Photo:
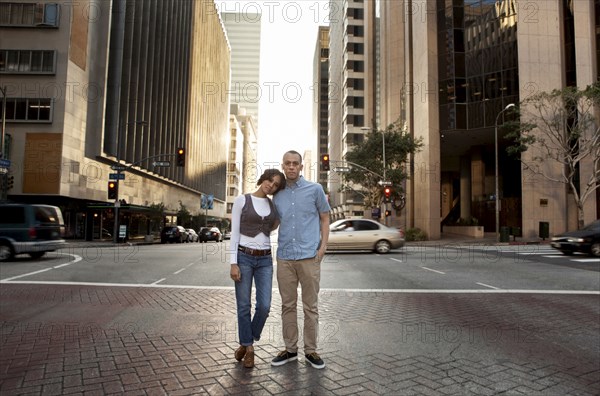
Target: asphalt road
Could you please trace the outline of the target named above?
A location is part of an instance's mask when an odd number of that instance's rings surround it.
[[[383,255],[364,252],[339,252],[327,254],[322,262],[322,289],[363,290],[517,290],[600,291],[600,260],[581,255],[563,256],[546,246],[528,246],[436,245],[430,246],[409,246]],[[11,262],[0,263],[0,282],[39,282],[97,284],[209,287],[232,287],[229,275],[229,243],[224,243],[147,245],[125,245],[114,247],[81,246],[50,253],[41,259],[34,260],[25,255]]]

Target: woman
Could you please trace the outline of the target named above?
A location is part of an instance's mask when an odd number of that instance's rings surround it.
[[[238,196],[234,201],[232,211],[231,248],[235,254],[231,254],[231,265],[230,274],[235,283],[239,338],[240,346],[235,352],[235,359],[243,362],[244,367],[250,368],[254,367],[254,353],[253,342],[259,340],[270,310],[272,287],[273,265],[271,253],[270,232],[279,226],[279,217],[268,195],[273,195],[285,187],[285,175],[277,169],[268,169],[262,174],[257,183],[259,187],[254,193]],[[253,279],[256,287],[256,305],[254,315],[251,319],[251,296]]]

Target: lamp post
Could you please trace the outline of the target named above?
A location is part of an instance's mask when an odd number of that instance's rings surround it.
[[[114,203],[114,215],[113,238],[113,242],[118,244],[119,232],[119,210],[120,206],[119,195],[119,186],[116,190],[116,195]],[[119,133],[117,137],[117,153],[116,160],[119,165],[120,163],[120,155],[121,139],[120,128]],[[125,132],[127,133],[129,125],[140,125],[144,126],[147,125],[147,122],[142,120],[125,123]],[[118,176],[116,181],[117,185],[121,182],[119,177],[122,171],[120,167],[116,171]]]
[[[514,103],[510,103],[502,110],[498,113],[495,122],[494,136],[495,142],[495,226],[496,238],[499,243],[500,239],[499,224],[500,211],[499,188],[499,177],[498,154],[498,120],[501,114],[516,105]]]

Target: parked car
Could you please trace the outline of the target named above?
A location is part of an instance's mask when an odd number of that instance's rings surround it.
[[[392,249],[403,247],[405,243],[404,235],[402,230],[389,227],[369,219],[344,219],[333,222],[330,226],[330,230],[328,246],[328,251],[343,250],[371,250],[378,253],[387,253]]]
[[[199,236],[194,229],[189,228],[187,229],[186,229],[188,233],[188,242],[199,242]]]
[[[231,232],[230,230],[226,230],[223,235],[224,240],[230,240],[231,236]]]
[[[188,238],[188,232],[184,227],[180,226],[166,226],[161,231],[161,243],[173,242],[180,243],[187,242]]]
[[[7,261],[19,254],[28,254],[33,258],[41,258],[46,252],[56,250],[67,246],[64,239],[65,227],[61,210],[55,206],[35,204],[0,204],[0,261]]]
[[[220,228],[215,227],[207,228],[209,227],[204,227],[200,229],[199,236],[200,242],[206,242],[211,241],[222,242],[223,240],[223,236],[219,229]]]
[[[571,255],[576,252],[580,252],[590,254],[597,257],[600,257],[600,218],[579,230],[571,231],[555,236],[551,238],[551,246],[556,249],[560,250],[564,255]]]

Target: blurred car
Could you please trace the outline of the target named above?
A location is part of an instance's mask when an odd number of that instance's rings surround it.
[[[186,229],[181,226],[166,226],[161,231],[161,243],[173,242],[180,243],[187,242],[188,237],[188,233]]]
[[[590,254],[596,257],[600,257],[600,218],[579,230],[572,231],[557,235],[551,238],[551,246],[556,249],[560,250],[564,255],[571,255],[576,252],[578,252]]]
[[[209,228],[207,227],[202,227],[199,233],[199,238],[200,242],[206,242],[211,241],[222,242],[223,240],[223,236],[219,229],[216,227]]]
[[[198,242],[199,240],[199,236],[194,229],[189,228],[187,229],[186,229],[188,233],[188,237],[187,241],[190,242]]]
[[[40,258],[47,252],[66,247],[66,243],[64,239],[65,227],[61,210],[55,206],[36,204],[0,204],[0,261],[7,261],[19,254],[28,254],[33,258]]]
[[[223,238],[226,240],[230,240],[231,236],[231,232],[230,230],[226,230],[223,235]]]
[[[344,219],[333,222],[330,227],[329,241],[327,247],[327,251],[344,250],[370,250],[379,253],[387,253],[392,249],[403,247],[405,243],[404,235],[402,230],[389,227],[369,219]]]

